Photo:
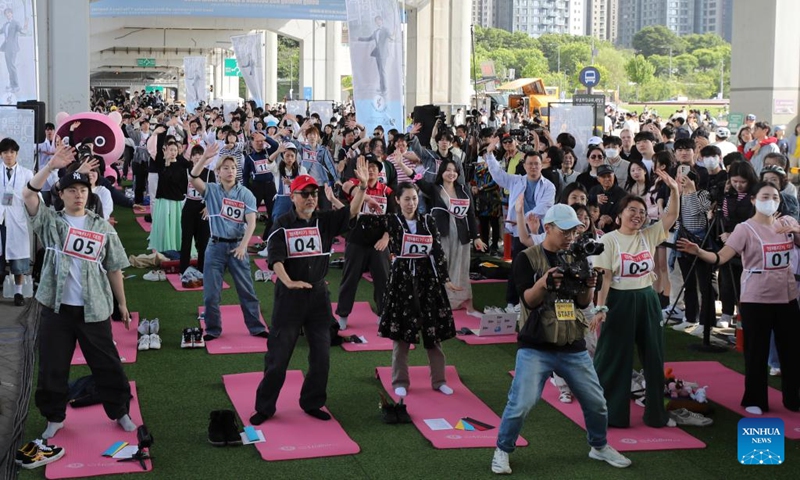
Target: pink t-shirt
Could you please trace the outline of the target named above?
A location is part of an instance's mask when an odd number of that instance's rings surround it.
[[[741,255],[744,270],[741,277],[741,294],[740,301],[746,303],[786,303],[798,298],[797,287],[795,280],[792,259],[796,254],[793,237],[787,234],[779,234],[774,231],[781,223],[794,226],[798,223],[790,217],[782,217],[771,226],[761,224],[750,219],[736,226],[725,244]]]

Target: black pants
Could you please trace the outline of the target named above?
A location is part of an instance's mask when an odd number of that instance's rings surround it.
[[[480,228],[480,237],[483,243],[490,247],[490,249],[497,249],[499,244],[500,232],[500,226],[499,217],[491,217],[479,216]],[[489,242],[489,231],[491,227],[491,245]]]
[[[388,248],[383,251],[378,251],[372,246],[363,246],[349,241],[345,248],[343,275],[336,312],[338,316],[347,316],[351,313],[359,283],[364,272],[368,269],[373,279],[373,299],[379,312],[383,312],[383,303],[384,293],[388,282],[390,261]]]
[[[182,232],[179,269],[182,274],[189,267],[190,263],[192,241],[193,239],[197,250],[197,268],[201,273],[204,267],[205,251],[209,241],[210,235],[210,228],[208,220],[203,220],[201,212],[205,205],[199,201],[195,200],[186,200],[182,209],[181,224]]]
[[[737,261],[732,260],[718,269],[718,277],[720,294],[720,298],[722,305],[722,313],[733,316],[734,312],[734,308],[740,297],[740,282],[742,271],[741,263]]]
[[[127,179],[129,168],[130,170],[131,162],[133,157],[134,149],[129,146],[124,147],[123,156],[122,178],[120,178],[120,184],[123,179]]]
[[[745,391],[741,402],[742,406],[758,406],[764,412],[769,411],[768,398],[768,361],[771,331],[774,332],[775,341],[781,367],[781,387],[783,395],[783,404],[788,410],[797,411],[800,407],[800,351],[795,344],[800,334],[800,311],[797,300],[785,304],[740,303],[744,341],[745,377]]]
[[[62,422],[66,417],[70,365],[77,340],[90,368],[107,416],[115,421],[128,413],[131,395],[128,379],[123,369],[117,349],[113,342],[110,320],[85,324],[83,307],[77,307],[62,304],[59,313],[55,313],[52,309],[42,306],[39,333],[39,368],[37,388],[35,394],[35,404],[45,418],[51,422]]]
[[[508,304],[512,304],[516,305],[519,301],[519,297],[513,275],[509,275],[509,278],[507,284],[506,300]],[[519,239],[518,237],[512,237],[512,267],[511,271],[513,271],[513,261],[515,261],[518,254],[526,248]]]
[[[257,390],[255,406],[257,412],[263,415],[273,415],[276,410],[276,403],[285,380],[287,368],[302,327],[309,345],[308,368],[300,394],[299,405],[304,410],[322,409],[327,399],[326,393],[328,378],[332,314],[329,293],[323,279],[310,289],[289,289],[279,281],[276,287],[272,321],[268,341],[268,352],[265,356],[265,374]]]
[[[694,262],[695,257],[687,254],[682,254],[678,259],[685,287],[684,292],[685,316],[687,322],[693,322],[697,320],[701,325],[715,327],[715,297],[712,282],[713,266],[699,259]],[[700,291],[701,299],[697,297],[698,284]]]
[[[273,180],[265,181],[259,181],[251,180],[249,188],[256,199],[256,209],[263,203],[266,207],[266,212],[267,219],[264,231],[261,237],[264,241],[267,238],[272,226],[272,221],[271,214],[274,202],[274,198],[277,192],[275,185]]]
[[[143,201],[147,186],[148,172],[147,164],[143,162],[133,163],[132,167],[134,179],[134,204],[141,205]]]
[[[16,62],[16,58],[18,51],[13,49],[13,47],[9,46],[4,53],[5,53],[5,59],[8,72],[9,82],[9,87],[15,89],[19,88],[18,82],[18,78]]]

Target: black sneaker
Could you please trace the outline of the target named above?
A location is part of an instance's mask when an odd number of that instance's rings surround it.
[[[20,465],[25,459],[35,454],[37,450],[37,445],[34,441],[30,441],[25,444],[20,448],[16,451],[15,462]]]
[[[182,333],[181,348],[183,349],[192,348],[194,347],[193,340],[193,328],[185,328]]]
[[[196,348],[205,348],[205,341],[211,336],[207,335],[203,335],[203,329],[198,327],[192,329],[193,347]],[[211,339],[216,338],[215,336]]]
[[[17,306],[24,306],[25,302],[24,298],[22,294],[18,293],[14,295],[14,305]]]
[[[242,445],[242,440],[239,431],[240,430],[237,422],[235,413],[231,410],[222,410],[221,414],[224,436],[226,444],[230,446],[237,446]]]
[[[218,410],[210,412],[210,417],[208,431],[208,442],[215,446],[224,446],[226,445],[224,428],[222,414],[224,410]]]
[[[65,450],[61,447],[55,446],[48,446],[41,440],[36,439],[34,442],[36,448],[29,451],[29,453],[24,456],[19,464],[23,469],[33,469],[58,460],[65,454]]]

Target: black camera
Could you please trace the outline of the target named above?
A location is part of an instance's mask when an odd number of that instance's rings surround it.
[[[595,288],[601,288],[601,279],[588,263],[588,256],[598,255],[604,251],[604,244],[595,241],[588,232],[573,242],[567,250],[563,250],[557,253],[557,272],[563,275],[560,285],[557,289],[553,277],[549,276],[547,280],[547,290],[556,292],[559,298],[568,299],[573,299],[587,288],[587,284],[590,278],[597,277]]]

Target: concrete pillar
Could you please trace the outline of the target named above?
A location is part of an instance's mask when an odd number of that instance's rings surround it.
[[[731,96],[731,112],[744,114],[753,113],[760,120],[768,120],[772,125],[787,124],[790,133],[798,121],[798,106],[800,102],[800,57],[795,53],[800,41],[800,31],[796,28],[797,0],[765,0],[758,2],[743,0],[733,0],[733,19],[741,22],[748,21],[747,28],[734,28],[732,39]]]
[[[326,99],[327,94],[326,89],[326,63],[325,59],[326,49],[326,36],[325,31],[321,26],[322,22],[311,20],[306,20],[309,24],[309,32],[300,42],[301,46],[300,57],[300,85],[299,90],[295,92],[295,98],[302,98],[307,100],[320,99]],[[312,87],[312,98],[305,98],[304,93],[305,87]]]
[[[48,116],[52,121],[57,113],[63,111],[70,113],[88,111],[90,106],[89,90],[90,82],[90,47],[89,43],[90,25],[90,3],[83,0],[47,0],[37,2],[37,10],[39,31],[46,31],[46,35],[39,37],[40,72],[44,72],[40,86],[40,98],[46,98]]]
[[[265,83],[264,98],[265,103],[270,104],[278,103],[277,93],[278,75],[278,64],[277,60],[278,54],[278,37],[276,32],[266,31],[264,35],[264,79]]]
[[[341,75],[342,70],[341,41],[341,22],[327,21],[325,28],[325,87],[326,93],[325,97],[319,99],[330,100],[337,102],[341,101]]]

